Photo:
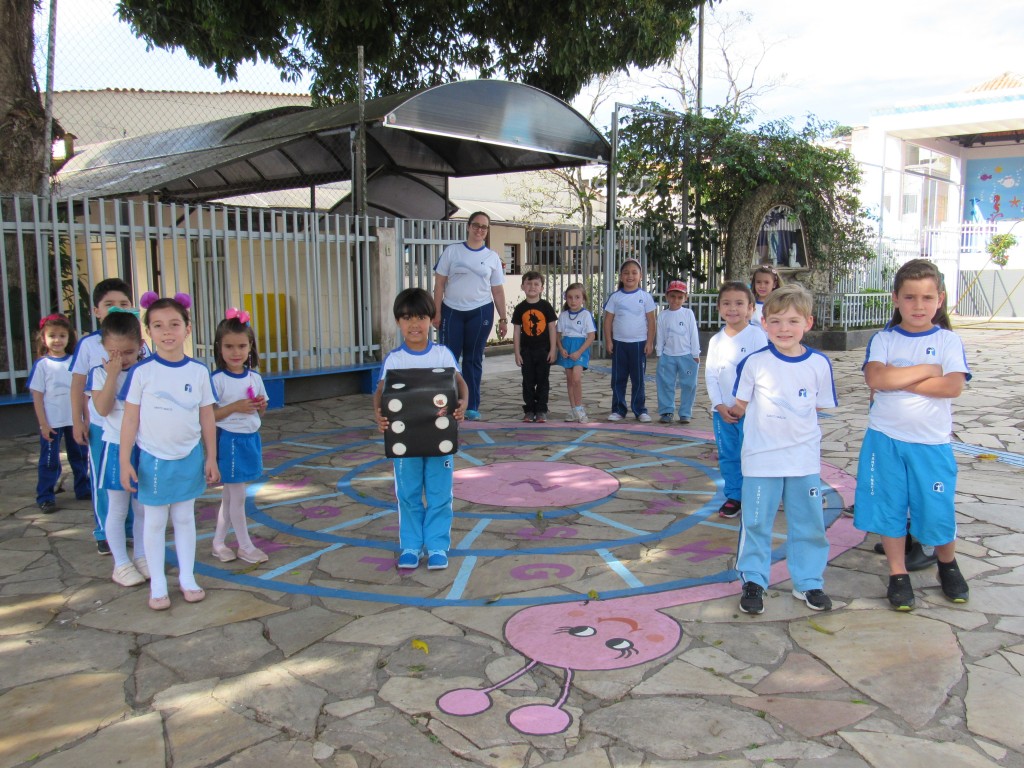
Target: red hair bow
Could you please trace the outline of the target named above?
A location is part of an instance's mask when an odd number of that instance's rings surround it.
[[[53,321],[60,321],[69,322],[67,318],[63,315],[58,313],[54,313],[40,319],[39,324],[39,329],[42,329],[48,322]]]

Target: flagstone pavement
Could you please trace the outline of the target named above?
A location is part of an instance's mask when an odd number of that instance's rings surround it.
[[[961,606],[944,601],[931,568],[912,575],[919,608],[907,615],[887,608],[883,560],[871,550],[876,537],[859,535],[843,516],[829,529],[834,551],[825,578],[836,609],[815,614],[794,598],[782,564],[760,617],[737,611],[738,582],[726,579],[698,586],[671,587],[683,558],[657,561],[645,544],[567,554],[529,590],[515,585],[482,549],[470,582],[459,584],[470,557],[454,557],[450,570],[399,575],[391,564],[395,552],[378,543],[375,558],[353,559],[345,543],[303,544],[292,529],[254,523],[252,530],[272,553],[267,565],[219,564],[208,553],[215,491],[200,506],[199,578],[209,595],[201,604],[184,604],[171,575],[172,610],[156,614],[146,607],[146,587],[125,589],[110,582],[111,559],[96,554],[86,504],[62,499],[59,512],[42,516],[33,504],[37,438],[12,439],[0,454],[0,766],[279,766],[353,768],[433,768],[437,766],[628,768],[787,766],[794,768],[1024,767],[1024,332],[1007,324],[961,330],[975,378],[954,405],[960,564],[971,585],[971,602]],[[266,415],[263,442],[284,461],[312,462],[318,435],[360,436],[365,463],[379,461],[366,395],[292,405]],[[864,350],[832,354],[841,406],[822,418],[823,458],[841,478],[853,475],[866,420],[867,392],[859,372]],[[565,397],[562,377],[553,371],[551,423],[519,425],[519,377],[510,356],[488,357],[483,400],[484,422],[464,427],[467,438],[490,430],[566,436]],[[297,527],[300,519],[324,525],[359,515],[384,542],[396,536],[378,510],[364,510],[358,498],[311,499],[301,480],[279,485],[262,509]],[[650,452],[672,450],[711,429],[701,385],[692,423],[685,428],[625,422],[620,435],[643,434]],[[606,645],[619,653],[602,666],[561,651],[569,635],[584,638],[611,624],[627,627]],[[597,359],[583,381],[587,407],[599,431],[609,408],[607,363]],[[647,578],[656,573],[670,588],[605,599],[624,584],[592,551]],[[604,508],[605,519],[641,520],[634,497]],[[668,486],[644,497],[686,501]],[[536,514],[537,538],[559,534]],[[456,468],[479,467],[487,462],[466,453]],[[560,584],[558,574],[579,571],[587,577]],[[660,649],[636,664],[645,643]],[[455,533],[468,543],[472,519]],[[615,472],[613,457],[593,466]]]

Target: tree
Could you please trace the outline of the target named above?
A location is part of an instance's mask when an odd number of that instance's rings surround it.
[[[833,127],[810,118],[802,130],[794,130],[789,121],[774,121],[753,129],[747,116],[735,117],[728,107],[710,116],[636,110],[620,131],[620,152],[623,186],[640,190],[623,212],[659,232],[651,252],[662,265],[681,273],[692,270],[691,254],[680,246],[685,234],[695,249],[705,250],[718,231],[725,231],[741,206],[758,190],[769,186],[785,189],[806,228],[808,245],[818,264],[834,277],[844,266],[871,256],[857,192],[861,171],[849,151],[829,148],[817,142]],[[698,198],[704,215],[694,222],[682,222],[683,198],[692,210]]]
[[[0,194],[37,193],[42,180],[47,143],[44,139],[44,112],[36,84],[33,64],[34,44],[33,21],[36,4],[35,0],[0,0]]]
[[[356,45],[364,45],[370,95],[380,96],[457,80],[464,76],[501,77],[533,85],[568,100],[593,76],[630,67],[649,67],[670,58],[678,41],[688,36],[700,0],[581,0],[568,5],[547,0],[522,0],[513,4],[502,0],[410,0],[403,3],[344,0],[119,0],[118,13],[149,45],[169,49],[180,48],[225,79],[233,78],[240,62],[271,62],[289,79],[311,71],[314,96],[351,101],[357,97]]]

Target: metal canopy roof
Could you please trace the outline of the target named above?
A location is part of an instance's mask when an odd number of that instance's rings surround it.
[[[368,200],[370,211],[402,216],[408,207],[419,215],[433,211],[439,219],[448,213],[447,177],[544,169],[609,162],[610,145],[589,121],[562,101],[532,86],[495,80],[472,80],[366,101]],[[170,200],[204,201],[253,192],[305,187],[351,179],[358,106],[347,104],[322,109],[287,107],[86,147],[63,167],[56,179],[61,196],[154,194]],[[407,200],[407,195],[433,196],[433,202]]]

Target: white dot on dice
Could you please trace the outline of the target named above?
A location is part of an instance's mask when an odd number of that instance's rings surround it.
[[[392,385],[391,389],[401,389],[405,387],[405,383],[401,382],[397,382]]]
[[[440,430],[444,430],[448,428],[450,422],[447,417],[440,417],[436,419],[435,424],[436,428]]]
[[[392,431],[397,434],[400,434],[405,431],[405,423],[401,421],[395,421],[390,424]]]
[[[443,373],[445,369],[443,368],[436,368],[431,370],[433,371],[431,372],[438,373]]]
[[[392,451],[394,455],[398,456],[402,456],[406,453],[407,449],[406,445],[401,443],[395,443],[392,447]]]
[[[447,396],[440,393],[434,396],[433,401],[434,405],[439,408],[446,406],[448,402]]]
[[[388,410],[394,413],[396,413],[402,409],[402,402],[397,399],[393,399],[388,402]]]
[[[448,440],[444,440],[439,443],[439,449],[443,455],[451,452],[453,448],[453,442]]]

